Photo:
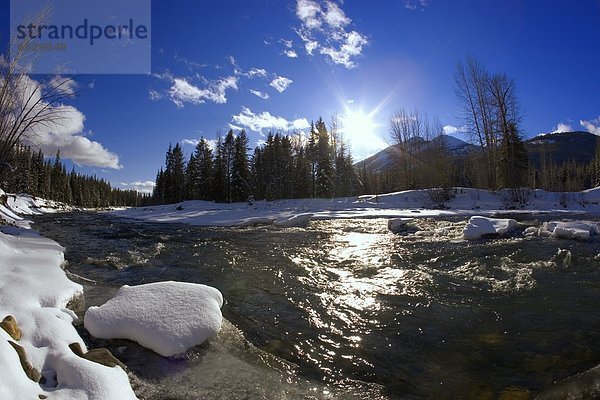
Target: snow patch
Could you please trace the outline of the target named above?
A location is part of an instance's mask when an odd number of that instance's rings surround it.
[[[185,352],[189,348],[200,344],[217,333],[220,329],[222,321],[221,309],[223,302],[222,294],[215,288],[201,284],[167,281],[134,286],[122,286],[111,300],[99,307],[90,307],[85,314],[84,323],[87,330],[96,338],[113,339],[120,338],[133,340],[163,356],[171,356]]]

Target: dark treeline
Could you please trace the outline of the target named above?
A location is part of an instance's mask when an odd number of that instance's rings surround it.
[[[160,204],[199,199],[221,202],[246,201],[251,198],[267,200],[316,197],[325,198],[350,196],[362,193],[362,185],[354,169],[352,157],[334,122],[329,126],[320,118],[311,128],[307,138],[300,134],[269,133],[265,143],[255,148],[251,155],[249,151],[247,133],[242,130],[237,135],[231,130],[224,137],[218,137],[214,152],[206,139],[202,138],[186,163],[181,145],[170,146],[166,154],[165,166],[158,171],[152,202]]]
[[[22,146],[16,146],[12,151],[9,169],[13,173],[5,173],[0,186],[6,191],[14,193],[26,193],[34,196],[66,203],[72,205],[84,207],[135,206],[142,204],[147,196],[133,190],[124,190],[112,188],[108,181],[92,176],[87,176],[73,171],[67,172],[65,165],[61,161],[59,151],[53,160],[45,157],[41,150],[35,152],[30,147]]]
[[[397,161],[395,166],[384,171],[371,172],[367,163],[361,162],[358,166],[358,173],[364,185],[364,192],[373,194],[392,192],[411,189],[422,189],[434,187],[471,187],[485,189],[491,189],[480,183],[483,174],[481,161],[482,153],[479,149],[473,149],[469,154],[453,154],[449,152],[441,152],[437,148],[435,163],[446,167],[434,170],[438,179],[436,183],[426,180],[417,180],[415,184],[410,185],[406,183],[401,161]],[[596,156],[592,161],[570,160],[557,162],[552,160],[550,156],[540,162],[534,162],[525,157],[521,160],[526,164],[519,187],[537,188],[555,192],[576,192],[600,186],[600,144],[596,144]],[[426,176],[429,164],[422,164],[411,170],[412,174],[417,177]],[[431,154],[431,150],[424,150],[422,157],[426,157]],[[512,187],[506,186],[495,189],[508,188]],[[397,160],[404,160],[403,156]]]

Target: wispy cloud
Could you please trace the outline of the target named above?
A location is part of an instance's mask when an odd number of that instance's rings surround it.
[[[155,101],[160,99],[163,97],[161,93],[155,90],[151,89],[150,91],[149,89],[148,95],[150,99],[151,100]]]
[[[600,136],[600,117],[590,120],[580,120],[580,125],[585,128],[588,132]]]
[[[280,93],[284,92],[293,82],[291,79],[281,76],[276,76],[270,83],[269,85],[274,88]]]
[[[147,180],[149,181],[136,181],[129,183],[124,182],[120,182],[120,184],[123,188],[135,190],[142,193],[152,193],[153,190],[155,186],[155,182],[151,181]]]
[[[269,97],[270,96],[266,93],[256,90],[250,89],[249,91],[256,96],[263,99],[268,99]]]
[[[281,39],[280,42],[284,45],[285,49],[283,50],[282,54],[288,57],[289,58],[297,58],[298,54],[297,53],[293,47],[293,41],[291,40]]]
[[[246,128],[252,131],[262,133],[263,130],[268,129],[273,129],[283,131],[308,129],[310,126],[306,118],[300,118],[291,120],[278,116],[274,116],[267,111],[256,114],[246,107],[242,107],[241,113],[232,116],[232,123],[236,125],[229,124],[233,126]]]
[[[404,0],[404,7],[410,10],[424,10],[429,4],[429,0]]]
[[[302,25],[294,29],[304,44],[305,50],[308,55],[313,55],[317,49],[320,54],[325,55],[330,62],[341,65],[347,68],[354,68],[356,64],[354,58],[362,55],[363,48],[370,43],[365,35],[355,30],[347,30],[352,21],[333,0],[297,0],[296,7],[296,14]]]
[[[192,145],[192,146],[196,146],[200,141],[199,139],[184,139],[180,142],[183,144]]]
[[[173,83],[168,93],[171,100],[179,107],[183,107],[185,103],[198,104],[204,103],[208,100],[218,104],[223,104],[227,102],[226,93],[228,89],[237,90],[238,77],[234,76],[229,76],[213,81],[209,81],[205,88],[200,88],[188,82],[187,78],[174,78]]]

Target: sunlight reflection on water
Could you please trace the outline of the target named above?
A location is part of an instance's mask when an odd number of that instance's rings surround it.
[[[249,395],[270,398],[345,398],[349,392],[361,398],[378,398],[382,387],[391,398],[493,398],[509,392],[530,393],[560,379],[599,363],[600,317],[597,310],[600,244],[539,238],[525,238],[517,234],[508,238],[467,242],[460,238],[466,219],[415,219],[411,232],[390,234],[386,219],[312,221],[307,229],[244,228],[240,229],[207,229],[169,225],[139,225],[113,220],[110,229],[100,217],[83,215],[80,222],[47,225],[60,243],[78,251],[67,253],[70,271],[116,286],[171,279],[205,283],[218,287],[227,299],[222,312],[257,348],[293,365],[291,375],[274,375],[260,382],[261,367],[254,361],[239,364],[236,351],[246,360],[245,345],[220,348],[219,338],[205,350],[200,349],[183,381],[162,376],[164,385],[186,386],[192,394],[197,387],[227,399],[226,395],[208,382],[194,383],[206,374],[222,382],[239,379],[239,383],[231,388],[243,398],[246,385],[255,385]],[[284,386],[298,377],[309,379],[307,384],[290,388]],[[265,385],[277,386],[281,396],[277,397]],[[366,382],[382,385],[371,389]]]

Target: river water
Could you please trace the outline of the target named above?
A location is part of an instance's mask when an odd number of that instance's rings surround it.
[[[399,235],[388,232],[386,219],[368,219],[313,221],[306,229],[261,227],[241,228],[205,228],[174,224],[151,224],[122,219],[106,213],[67,213],[34,217],[36,230],[66,247],[67,272],[85,286],[87,306],[104,303],[121,285],[173,280],[203,283],[219,288],[226,300],[222,310],[226,320],[223,330],[214,339],[180,357],[165,359],[127,340],[102,341],[91,338],[82,326],[77,329],[91,346],[107,346],[141,379],[134,384],[140,397],[152,399],[228,398],[269,399],[326,398],[461,399],[528,398],[554,382],[600,364],[600,241],[582,242],[535,237],[526,239],[519,233],[509,238],[465,242],[459,238],[466,218],[422,219],[410,234]]]

